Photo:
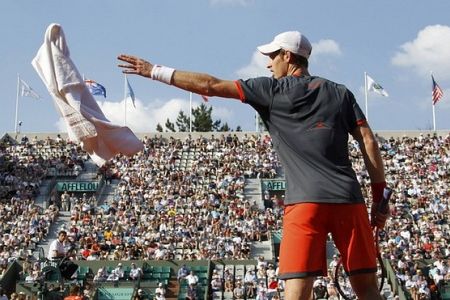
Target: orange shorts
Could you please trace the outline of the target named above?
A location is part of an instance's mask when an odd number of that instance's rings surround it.
[[[372,229],[370,225],[366,205],[364,204],[354,204],[300,203],[285,207],[283,222],[283,234],[280,249],[279,274],[281,279],[302,278],[313,276],[327,276],[326,244],[328,233],[331,233],[336,246],[341,254],[344,268],[349,274],[368,273],[376,272],[377,268],[376,261],[376,252]]]

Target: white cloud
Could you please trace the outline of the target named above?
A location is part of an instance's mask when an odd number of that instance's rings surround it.
[[[251,62],[246,66],[242,68],[237,71],[236,72],[239,78],[243,78],[244,79],[261,76],[270,76],[271,74],[269,70],[267,68],[268,58],[260,53],[259,51],[255,51],[252,56]]]
[[[156,100],[146,105],[138,99],[136,99],[136,109],[128,99],[127,106],[126,124],[133,132],[155,132],[158,122],[163,128],[168,117],[174,124],[180,110],[184,111],[187,115],[189,112],[189,100],[176,98],[165,101]],[[119,102],[98,101],[100,108],[112,124],[120,125],[124,125],[125,114],[124,112],[125,104],[123,100]],[[230,122],[232,118],[232,114],[230,110],[226,108],[218,106],[214,106],[212,115],[213,119],[221,119],[223,123]],[[67,132],[66,126],[64,121],[61,117],[55,124],[59,132]],[[194,100],[192,104],[194,108],[202,103]]]
[[[331,39],[322,39],[324,40],[320,40],[316,43],[312,43],[312,52],[311,57],[314,57],[322,55],[332,55],[337,56],[342,54],[339,44],[335,41]]]
[[[432,26],[427,26],[419,32],[414,40],[405,43],[400,46],[401,50],[396,53],[391,60],[392,64],[398,66],[412,69],[421,76],[429,76],[431,70],[432,71],[439,76],[439,79],[450,79],[450,27],[441,25],[434,25]]]
[[[254,3],[254,0],[210,0],[211,5],[218,5],[237,6],[235,5],[242,6],[246,6],[252,3]]]
[[[222,122],[222,124],[226,122],[230,125],[230,122],[233,116],[233,112],[231,110],[224,107],[218,107],[214,106],[212,112],[212,119],[214,120],[218,120],[219,118]]]

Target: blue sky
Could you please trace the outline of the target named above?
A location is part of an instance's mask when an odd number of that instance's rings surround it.
[[[81,0],[73,1],[51,0],[34,1],[16,0],[1,0],[0,5],[0,101],[1,107],[0,132],[14,131],[17,73],[41,96],[41,100],[19,97],[19,118],[23,132],[56,132],[64,129],[48,92],[31,65],[32,60],[43,41],[45,30],[50,23],[59,23],[64,30],[72,58],[80,73],[102,84],[107,89],[107,98],[96,97],[103,111],[113,123],[123,124],[124,110],[124,78],[117,65],[116,55],[123,53],[138,55],[150,61],[179,69],[203,72],[225,79],[233,79],[268,75],[265,65],[266,59],[256,52],[256,46],[271,41],[276,34],[289,30],[299,30],[307,36],[314,46],[310,62],[310,73],[347,85],[354,93],[364,111],[364,75],[365,71],[390,94],[388,98],[369,92],[369,122],[374,130],[432,129],[431,83],[430,70],[444,91],[444,96],[436,107],[436,129],[450,129],[450,0],[415,1],[385,0],[376,1],[356,0],[279,1],[259,0],[169,0],[161,1],[139,0]],[[137,98],[137,109],[128,104],[127,113],[127,125],[136,132],[154,131],[157,123],[164,123],[166,118],[175,119],[180,109],[187,113],[189,108],[189,93],[141,77],[129,76],[129,81]],[[234,129],[238,124],[245,130],[254,130],[254,113],[250,107],[237,101],[212,98],[207,104],[213,106],[214,117],[226,122]],[[194,95],[194,105],[201,104],[201,98]]]

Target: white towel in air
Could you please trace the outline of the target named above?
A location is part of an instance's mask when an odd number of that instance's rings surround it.
[[[95,163],[100,166],[117,154],[121,153],[128,156],[132,156],[143,149],[143,144],[128,127],[124,127],[112,124],[105,116],[85,84],[70,56],[62,27],[58,24],[52,23],[46,30],[43,44],[31,63],[45,84],[67,126],[69,137],[73,141],[81,143],[83,149],[88,152]]]

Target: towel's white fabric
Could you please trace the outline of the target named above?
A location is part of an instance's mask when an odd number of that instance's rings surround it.
[[[50,24],[46,31],[44,41],[32,63],[33,66],[45,84],[67,126],[69,137],[72,141],[80,142],[84,150],[88,152],[95,163],[100,166],[119,152],[130,157],[143,149],[143,144],[128,127],[114,125],[107,119],[86,86],[70,56],[62,27],[58,24]]]

